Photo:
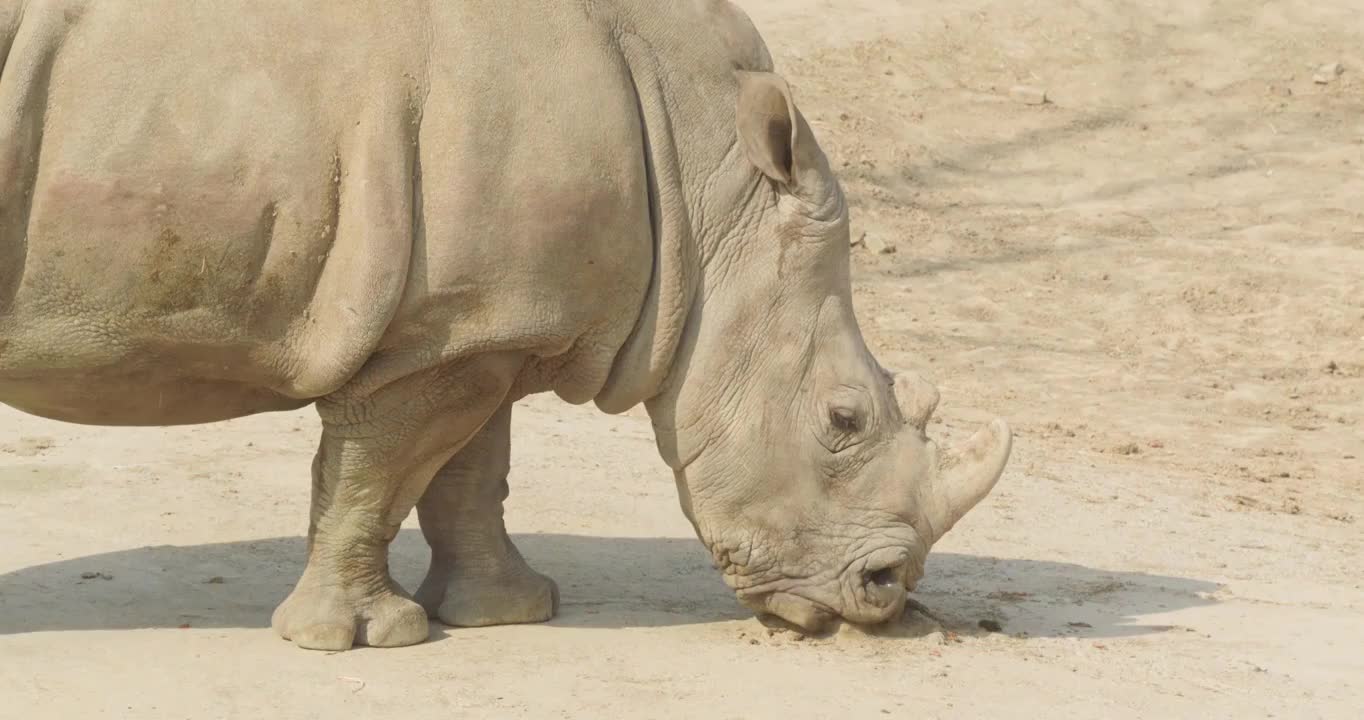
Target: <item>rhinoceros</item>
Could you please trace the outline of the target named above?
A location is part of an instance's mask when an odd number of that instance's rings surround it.
[[[36,416],[100,426],[199,424],[314,405],[323,427],[313,464],[306,569],[272,617],[275,631],[304,649],[415,645],[428,637],[430,617],[458,627],[546,621],[558,612],[557,585],[529,567],[507,535],[503,519],[512,405],[534,392],[620,414],[642,404],[650,416],[661,457],[674,473],[682,510],[742,606],[814,631],[840,621],[873,626],[901,614],[931,546],[996,485],[1012,448],[1008,424],[995,419],[951,453],[924,435],[939,394],[921,375],[889,372],[870,355],[855,317],[851,295],[848,203],[826,157],[751,19],[724,0],[313,0],[192,3],[175,0],[0,0],[0,401]],[[414,506],[432,555],[428,574],[414,594],[390,578],[387,547]]]

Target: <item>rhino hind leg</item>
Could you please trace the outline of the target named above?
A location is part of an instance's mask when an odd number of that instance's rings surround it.
[[[554,581],[530,568],[506,533],[502,506],[508,494],[507,475],[509,469],[511,401],[507,402],[457,455],[439,471],[417,505],[421,528],[432,550],[430,570],[415,596],[431,616],[451,626],[483,626],[542,622],[551,619],[558,611],[559,593]]]
[[[350,389],[317,403],[324,430],[314,462],[307,566],[290,596],[276,609],[271,624],[282,637],[305,649],[344,650],[356,644],[378,647],[407,646],[425,641],[429,635],[428,613],[389,576],[388,564],[389,544],[439,468],[495,413],[520,365],[494,356],[458,366],[427,370],[390,383],[371,393]]]

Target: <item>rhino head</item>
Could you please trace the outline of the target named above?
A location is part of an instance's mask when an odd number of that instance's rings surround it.
[[[647,402],[662,454],[674,470],[682,508],[740,601],[751,609],[817,632],[838,617],[857,624],[875,624],[899,615],[923,568],[928,549],[994,487],[1011,451],[1011,432],[1002,420],[993,421],[954,451],[940,449],[924,432],[939,395],[929,383],[915,375],[892,375],[868,351],[855,317],[850,282],[849,217],[843,193],[785,81],[772,72],[736,71],[734,145],[709,183],[702,209],[717,228],[707,247],[695,295],[663,390]]]

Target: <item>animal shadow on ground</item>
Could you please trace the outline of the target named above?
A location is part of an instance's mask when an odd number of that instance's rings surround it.
[[[286,596],[302,569],[306,542],[300,537],[281,537],[184,546],[151,546],[57,561],[0,574],[0,634],[148,628],[255,628],[268,626],[273,608]],[[1096,569],[1065,563],[934,552],[915,596],[951,629],[972,633],[978,618],[1002,623],[1005,632],[1038,636],[1116,637],[1171,630],[1172,626],[1140,624],[1140,615],[1171,612],[1215,602],[1207,596],[1218,587],[1205,581]],[[514,538],[532,565],[559,581],[562,600],[561,612],[548,626],[599,628],[680,626],[752,619],[721,581],[700,543],[690,538],[642,538],[533,534]],[[414,590],[425,571],[428,554],[419,530],[403,530],[393,545],[391,564],[397,581]]]

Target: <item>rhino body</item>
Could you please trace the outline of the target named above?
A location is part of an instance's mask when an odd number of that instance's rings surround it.
[[[677,475],[681,505],[744,604],[810,628],[837,617],[873,623],[897,614],[931,544],[996,482],[1010,448],[1007,427],[995,422],[958,455],[942,456],[922,432],[938,395],[923,379],[886,374],[865,349],[851,311],[844,197],[755,28],[732,4],[707,0],[296,2],[0,0],[0,401],[39,416],[94,425],[167,425],[209,422],[315,404],[324,426],[314,464],[307,569],[273,619],[276,630],[305,648],[406,645],[426,639],[428,615],[459,626],[546,620],[557,610],[558,588],[523,562],[502,526],[512,403],[540,391],[616,413],[645,402],[655,426],[660,453]],[[433,557],[423,586],[411,596],[389,578],[386,547],[415,506]]]

